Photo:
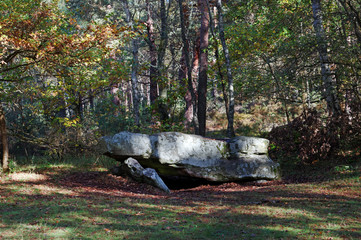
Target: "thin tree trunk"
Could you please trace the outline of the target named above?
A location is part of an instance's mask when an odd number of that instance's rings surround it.
[[[200,39],[198,36],[194,43],[193,48],[193,57],[191,63],[191,68],[192,69],[188,70],[192,77],[191,78],[191,83],[190,83],[192,87],[194,95],[194,99],[195,99],[193,107],[193,120],[195,124],[195,133],[199,133],[199,129],[198,108],[198,95],[197,91],[198,85],[199,65],[200,49]]]
[[[133,113],[134,117],[135,125],[139,127],[140,125],[139,100],[140,101],[138,86],[138,80],[137,75],[139,62],[138,61],[139,47],[138,38],[133,38],[132,41],[132,57],[133,55],[132,62],[131,78],[132,88],[132,93]],[[129,8],[128,1],[127,0],[123,0],[125,13],[126,13],[126,22],[131,25],[131,29],[134,30],[134,29]]]
[[[306,98],[307,104],[307,108],[310,109],[311,107],[311,99],[310,86],[308,78],[306,81],[306,92],[307,96]]]
[[[161,22],[160,43],[158,49],[158,60],[157,64],[158,72],[158,82],[160,82],[159,87],[159,94],[161,99],[165,99],[167,98],[167,94],[168,88],[166,83],[164,83],[165,74],[164,67],[164,61],[167,45],[168,47],[168,16],[166,7],[165,0],[160,0],[160,14]],[[161,101],[158,106],[160,115],[162,121],[167,121],[169,117],[168,109],[166,105]]]
[[[219,56],[219,50],[218,46],[219,46],[217,37],[216,37],[214,27],[213,23],[215,23],[212,17],[209,1],[207,0],[207,6],[209,11],[210,27],[211,32],[213,39],[214,37],[215,45],[214,43],[215,51],[216,64],[218,71],[219,79],[221,83],[223,96],[225,107],[226,112],[227,120],[229,120],[229,107],[228,94],[226,90],[226,85],[224,79],[223,73],[222,71],[222,67],[220,63],[221,62]]]
[[[280,82],[278,78],[274,72],[269,60],[265,57],[263,57],[263,59],[269,68],[272,76],[275,81],[276,85],[276,89],[278,93],[282,99],[283,100],[281,100],[284,106],[284,110],[286,117],[288,125],[291,122],[288,110],[288,106],[286,97],[281,88],[281,86]]]
[[[82,122],[83,118],[83,98],[80,92],[78,92],[78,102],[76,106],[77,108],[77,112],[79,117]]]
[[[93,113],[95,109],[94,100],[93,90],[91,90],[93,89],[89,90],[89,109],[90,107],[89,111],[92,113]]]
[[[329,65],[329,59],[327,49],[326,37],[323,26],[322,19],[321,0],[312,0],[312,4],[313,16],[314,20],[313,24],[316,35],[317,43],[321,66],[321,73],[324,86],[324,96],[326,100],[328,108],[329,115],[339,116],[341,113],[341,109],[339,101],[337,94],[336,86],[336,81],[335,76],[332,72]]]
[[[160,5],[161,3],[160,10],[161,23],[160,42],[158,52],[158,70],[161,74],[163,72],[164,62],[164,60],[166,49],[168,45],[168,17],[166,8],[165,4],[165,0],[160,0]]]
[[[193,108],[191,92],[190,93],[189,89],[185,89],[184,100],[186,104],[184,116],[185,117],[185,121],[184,123],[188,128],[191,124],[193,119]],[[178,73],[178,78],[182,86],[187,86],[187,75],[188,69],[186,63],[186,59],[185,61],[186,56],[185,49],[182,49],[182,55],[180,61],[180,67]]]
[[[2,157],[2,169],[4,173],[6,173],[10,171],[8,163],[9,159],[9,151],[7,134],[6,123],[5,114],[3,110],[2,104],[0,101],[0,130],[2,145],[3,154]]]
[[[148,40],[147,42],[149,47],[150,61],[150,101],[152,105],[158,97],[158,83],[157,83],[159,72],[158,74],[157,65],[157,51],[155,43],[154,34],[154,29],[152,15],[151,7],[149,1],[149,0],[146,1],[147,7],[147,13],[148,17],[147,22],[147,30]]]
[[[228,123],[227,130],[227,136],[229,137],[233,137],[235,136],[234,127],[234,104],[235,106],[234,97],[234,89],[233,78],[231,69],[231,65],[228,47],[227,46],[226,44],[224,31],[223,20],[222,5],[221,0],[217,0],[218,20],[219,30],[219,34],[222,45],[224,56],[225,56],[227,72],[228,85],[229,103]]]
[[[199,0],[198,2],[201,15],[200,39],[200,59],[198,81],[198,110],[199,130],[198,134],[205,137],[206,131],[206,121],[207,99],[207,80],[208,58],[209,32],[209,14],[206,0]]]
[[[198,132],[199,127],[198,120],[196,112],[197,112],[196,95],[193,87],[192,74],[192,67],[190,63],[190,57],[189,52],[190,48],[189,46],[189,42],[186,36],[186,26],[185,21],[183,4],[183,0],[178,0],[181,24],[181,31],[183,46],[183,51],[185,63],[187,71],[187,75],[188,79],[187,84],[187,88],[188,90],[185,97],[187,103],[187,98],[189,104],[189,95],[191,100],[192,105],[192,109],[189,105],[187,105],[186,114],[186,118],[188,114],[189,119],[191,115],[189,111],[193,111],[192,118],[193,118],[194,132]]]
[[[138,68],[138,56],[139,48],[138,39],[133,39],[132,42],[132,56],[133,54],[132,67],[131,78],[132,86],[133,106],[133,110],[134,118],[136,126],[140,126],[140,118],[139,105],[140,97],[139,99],[138,80],[137,76]]]

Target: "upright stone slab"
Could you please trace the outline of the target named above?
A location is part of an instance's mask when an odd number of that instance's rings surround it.
[[[128,158],[118,167],[112,169],[113,173],[113,174],[120,175],[125,175],[129,176],[135,180],[139,182],[143,182],[158,188],[170,194],[170,190],[164,182],[159,176],[157,172],[153,169],[152,168],[148,168],[144,169],[135,158]]]

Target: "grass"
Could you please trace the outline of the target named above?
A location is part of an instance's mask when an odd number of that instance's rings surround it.
[[[104,159],[93,160],[84,158],[72,165],[68,159],[58,162],[41,160],[41,164],[22,165],[18,163],[16,172],[0,178],[0,239],[361,239],[361,177],[359,160],[351,164],[329,167],[326,175],[323,169],[313,169],[312,176],[323,174],[326,178],[319,179],[315,177],[299,183],[295,182],[276,181],[271,183],[251,184],[231,183],[213,186],[206,185],[188,189],[175,190],[170,194],[166,194],[152,187],[135,183],[130,180],[108,174],[103,166],[110,164]]]

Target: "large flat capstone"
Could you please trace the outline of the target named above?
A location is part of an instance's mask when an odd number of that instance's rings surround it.
[[[101,153],[122,162],[131,157],[137,160],[144,167],[153,168],[162,176],[177,176],[206,179],[210,181],[221,182],[245,180],[272,180],[279,177],[279,165],[271,160],[268,156],[268,146],[269,142],[267,139],[251,137],[236,137],[226,141],[216,140],[190,134],[185,134],[177,132],[167,132],[150,135],[126,132],[121,132],[111,137],[103,137],[101,141],[100,148]]]

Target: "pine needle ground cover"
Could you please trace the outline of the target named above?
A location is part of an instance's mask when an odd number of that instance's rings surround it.
[[[152,187],[134,182],[128,179],[111,175],[104,169],[95,169],[81,170],[58,166],[20,172],[0,177],[0,239],[361,239],[361,180],[360,168],[356,167],[349,168],[343,167],[335,168],[329,179],[296,182],[287,180],[282,180],[265,183],[227,183],[219,185],[203,185],[191,188],[173,190],[171,194],[164,193]]]

